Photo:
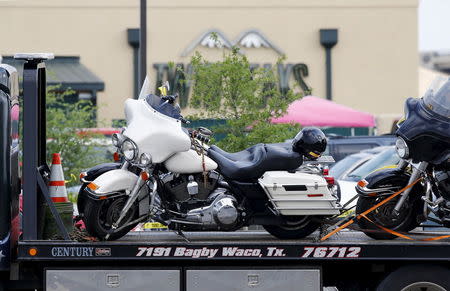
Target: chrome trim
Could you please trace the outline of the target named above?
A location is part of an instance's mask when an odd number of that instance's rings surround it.
[[[363,194],[379,193],[384,192],[392,193],[392,194],[396,192],[395,190],[398,190],[402,188],[397,187],[389,187],[373,189],[365,187],[363,188],[359,187],[361,186],[356,186],[356,189]]]
[[[335,199],[323,199],[321,195],[320,197],[308,197],[311,198],[320,198],[316,200],[308,199],[272,199],[273,202],[304,202],[321,201],[326,201],[333,202],[337,200]]]
[[[127,169],[130,164],[129,162],[125,160],[125,161],[122,165],[120,169],[124,170],[128,170]]]
[[[408,182],[408,186],[409,185],[418,179],[422,173],[428,166],[428,162],[420,162],[416,169],[415,166]],[[412,186],[404,191],[396,205],[393,211],[395,213],[393,214],[399,213],[400,210],[413,188]]]
[[[154,215],[158,210],[159,209],[153,209],[157,207],[154,206],[155,202],[155,198],[157,191],[157,182],[155,181],[153,181],[152,192],[150,195],[150,205],[149,207],[150,211],[150,215]]]
[[[90,183],[93,181],[89,181],[83,178],[82,178],[79,180],[83,183]]]
[[[318,207],[312,208],[307,208],[289,207],[283,207],[277,209],[281,210],[299,210],[308,211],[325,210],[338,210],[341,208],[334,206],[331,205],[331,207],[326,207],[316,208]]]
[[[122,143],[120,149],[126,161],[131,162],[137,159],[139,155],[139,150],[137,144],[131,139],[127,137],[126,138]],[[127,141],[130,142],[133,148],[133,157],[131,159],[127,159],[123,151],[123,146]]]
[[[145,182],[141,177],[141,175],[139,175],[135,185],[132,190],[123,208],[117,221],[112,224],[111,231],[114,232],[118,229],[120,223],[139,195],[139,193],[141,188],[145,183]],[[110,234],[106,235],[106,239],[108,239]]]

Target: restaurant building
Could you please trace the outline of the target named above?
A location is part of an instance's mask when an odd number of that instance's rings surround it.
[[[311,90],[312,94],[356,109],[374,114],[377,118],[379,133],[390,129],[392,120],[402,114],[404,98],[418,95],[417,0],[267,0],[263,1],[255,0],[148,0],[147,70],[153,86],[167,79],[175,85],[180,77],[168,64],[172,62],[188,71],[190,59],[197,49],[210,61],[220,58],[224,49],[237,45],[255,66],[275,66],[281,55],[286,57],[284,64],[277,67],[282,87],[293,87],[295,83],[303,91]],[[139,0],[76,0],[2,0],[0,4],[0,24],[3,28],[0,50],[4,62],[14,62],[10,56],[17,52],[53,52],[57,58],[49,63],[50,82],[75,89],[79,98],[92,99],[98,106],[98,123],[107,126],[124,117],[122,105],[125,99],[136,97],[139,12]],[[180,101],[185,115],[191,113],[188,99],[189,85]],[[218,48],[209,38],[211,33],[217,34],[224,47]],[[328,49],[330,65],[326,66]]]

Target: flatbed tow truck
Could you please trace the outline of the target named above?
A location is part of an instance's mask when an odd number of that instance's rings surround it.
[[[375,290],[448,290],[450,279],[450,244],[448,240],[434,241],[421,241],[422,235],[437,235],[420,231],[413,233],[414,241],[402,239],[383,241],[372,240],[359,231],[344,230],[323,242],[318,242],[316,233],[302,240],[279,240],[262,231],[216,232],[186,232],[185,239],[171,231],[147,231],[131,232],[120,240],[99,242],[70,240],[56,212],[54,217],[65,240],[42,240],[38,231],[44,203],[54,210],[45,186],[45,174],[48,169],[45,159],[45,61],[50,56],[39,54],[16,55],[25,61],[23,80],[23,173],[22,177],[23,205],[23,233],[19,236],[18,225],[18,199],[20,191],[17,151],[17,135],[14,128],[18,118],[16,110],[18,95],[17,74],[12,67],[0,65],[0,87],[2,135],[0,141],[3,152],[0,160],[2,169],[0,191],[0,289],[13,290],[195,290]]]

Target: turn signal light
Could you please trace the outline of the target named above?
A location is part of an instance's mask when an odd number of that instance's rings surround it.
[[[87,173],[85,172],[81,172],[79,176],[80,180],[81,180],[87,176]]]
[[[89,183],[87,187],[92,190],[94,191],[100,188],[99,187],[99,186],[93,183]]]
[[[329,170],[330,169],[327,168],[323,169],[323,173],[322,171],[323,176],[328,176],[329,174]]]
[[[142,171],[140,175],[142,180],[147,181],[149,179],[149,175],[146,171]]]
[[[113,157],[114,161],[116,162],[120,161],[120,156],[118,152],[114,152]]]
[[[367,186],[368,184],[368,182],[367,181],[363,179],[364,180],[360,180],[357,184],[359,187],[363,188]]]

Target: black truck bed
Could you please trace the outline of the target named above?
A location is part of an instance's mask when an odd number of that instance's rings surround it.
[[[439,260],[450,261],[450,244],[449,239],[437,241],[418,241],[424,237],[444,235],[447,233],[416,232],[410,236],[418,240],[413,241],[404,239],[378,241],[368,238],[365,234],[356,231],[344,230],[324,242],[316,242],[317,233],[301,240],[278,240],[263,231],[215,232],[185,232],[188,241],[170,231],[146,231],[131,233],[116,242],[85,242],[63,241],[20,241],[18,249],[18,261],[58,261],[71,260],[82,261],[103,260],[132,261],[171,260],[233,260],[237,258],[249,260],[278,260],[303,261],[326,260]]]

